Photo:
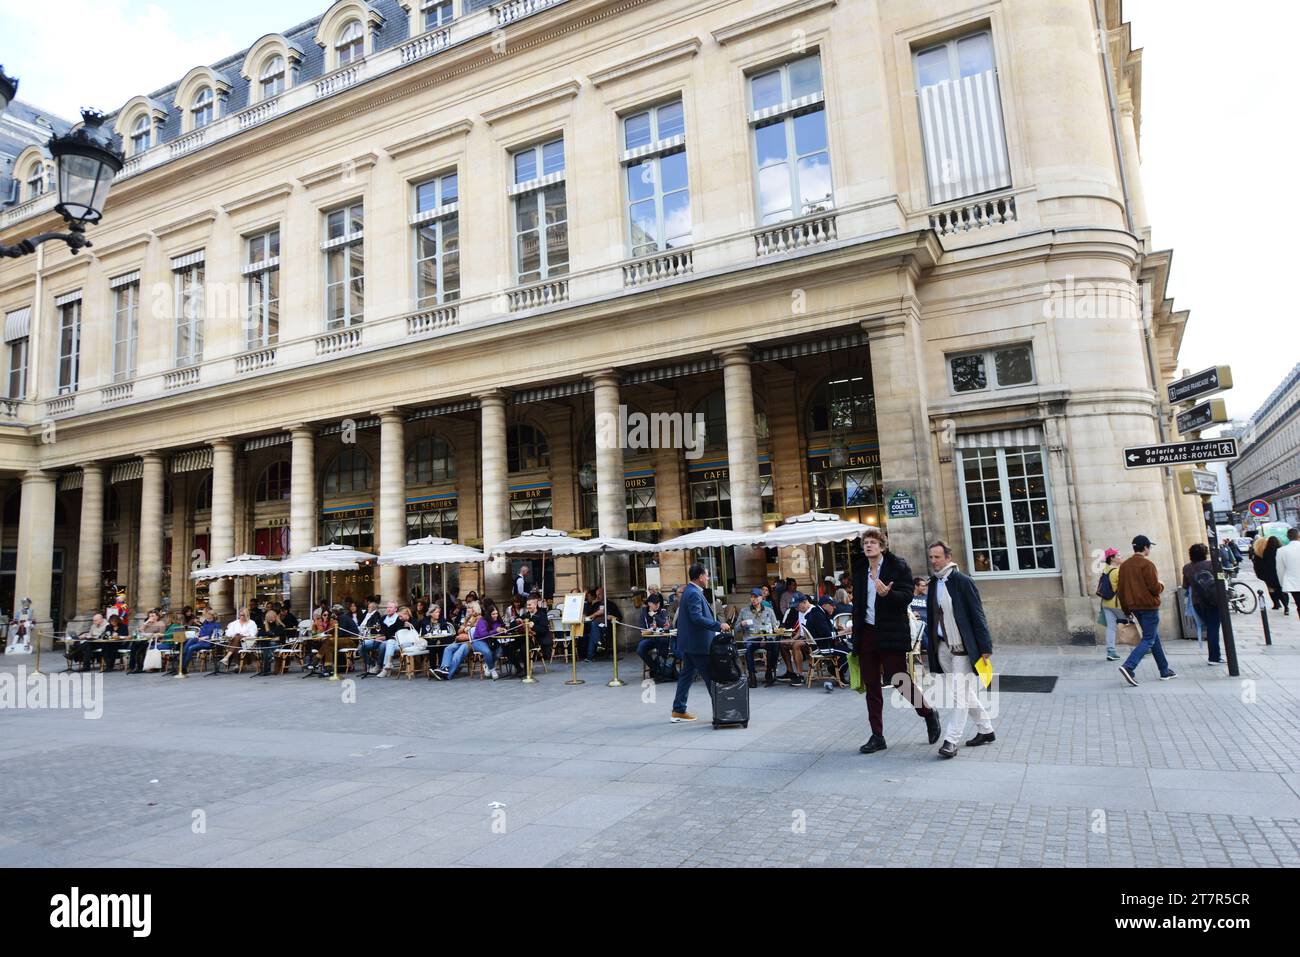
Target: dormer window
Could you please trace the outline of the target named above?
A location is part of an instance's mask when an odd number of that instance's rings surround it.
[[[132,126],[131,143],[131,152],[133,156],[140,155],[152,146],[152,125],[148,115],[140,115]]]
[[[453,0],[422,0],[421,9],[423,14],[425,31],[431,31],[444,26],[452,21],[454,17],[454,9]]]
[[[364,32],[360,20],[351,20],[340,29],[339,37],[335,45],[338,58],[338,66],[342,67],[361,59],[364,55]]]
[[[200,129],[212,123],[214,119],[214,97],[211,87],[204,86],[197,93],[191,108],[192,118],[192,130]]]
[[[44,194],[46,190],[46,173],[44,164],[38,161],[32,165],[26,182],[28,199],[34,199]]]
[[[286,88],[286,67],[284,58],[279,55],[273,55],[266,63],[260,75],[260,95],[262,100],[269,99],[282,93]]]

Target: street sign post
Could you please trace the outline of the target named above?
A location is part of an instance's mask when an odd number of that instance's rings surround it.
[[[1213,510],[1210,499],[1206,496],[1202,498],[1204,519],[1207,531],[1209,556],[1216,586],[1216,595],[1223,648],[1227,661],[1229,676],[1238,677],[1240,673],[1231,614],[1228,603],[1225,579],[1220,559],[1219,545],[1214,520]]]
[[[1181,469],[1176,472],[1177,482],[1183,494],[1207,495],[1212,496],[1218,492],[1218,478],[1216,474],[1207,470],[1197,469]]]
[[[1179,433],[1186,434],[1212,424],[1227,422],[1226,404],[1223,399],[1215,398],[1194,407],[1176,416],[1176,422]]]
[[[1169,402],[1175,404],[1191,401],[1202,396],[1232,388],[1232,380],[1230,366],[1217,366],[1167,384],[1167,391]]]
[[[1249,505],[1250,515],[1260,518],[1268,516],[1271,510],[1270,504],[1266,501],[1261,499],[1253,500]]]
[[[1124,465],[1129,469],[1165,466],[1186,465],[1210,461],[1220,461],[1236,458],[1238,454],[1236,439],[1215,439],[1211,440],[1124,448]]]

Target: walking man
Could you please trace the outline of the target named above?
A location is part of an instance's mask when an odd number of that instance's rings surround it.
[[[965,743],[967,747],[981,746],[996,740],[990,717],[977,696],[979,677],[974,667],[976,655],[987,663],[991,655],[992,643],[980,596],[973,580],[960,572],[946,543],[937,541],[929,547],[928,556],[933,574],[927,597],[928,660],[931,673],[947,675],[953,707],[948,719],[944,742],[937,753],[945,759],[954,757],[964,732],[968,716],[976,722],[976,735]]]
[[[908,610],[913,594],[912,574],[906,562],[887,549],[887,539],[883,531],[873,528],[863,534],[860,544],[854,542],[851,560],[854,575],[853,632],[854,650],[858,656],[865,685],[871,735],[858,751],[867,755],[887,748],[883,733],[883,693],[879,677],[883,671],[893,687],[907,698],[925,722],[930,743],[935,744],[941,735],[941,726],[920,690],[914,686],[907,674],[906,653],[911,649],[912,641]]]
[[[722,632],[730,631],[730,625],[718,621],[705,595],[705,589],[709,587],[709,572],[702,564],[694,563],[688,570],[689,582],[682,593],[677,618],[677,657],[681,660],[682,666],[670,719],[673,723],[696,720],[695,716],[686,711],[688,694],[697,671],[704,675],[706,687],[711,695],[712,689],[709,668],[709,649],[714,638]]]
[[[1148,652],[1152,653],[1159,670],[1161,681],[1176,678],[1176,673],[1170,668],[1158,635],[1159,611],[1164,584],[1158,580],[1156,566],[1148,558],[1153,544],[1145,535],[1137,535],[1132,542],[1134,554],[1120,565],[1118,596],[1125,615],[1136,620],[1141,630],[1141,640],[1119,669],[1124,680],[1133,687],[1138,684],[1135,674],[1136,668]]]

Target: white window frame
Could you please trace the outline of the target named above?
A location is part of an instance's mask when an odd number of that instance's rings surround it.
[[[204,346],[204,328],[206,268],[205,260],[201,258],[196,262],[173,270],[175,317],[173,352],[175,367],[180,368],[199,365],[202,361]],[[184,353],[181,348],[183,339],[190,345]],[[185,295],[187,287],[192,291],[189,297]],[[192,308],[192,314],[187,313],[187,308]]]
[[[128,381],[135,376],[137,355],[140,283],[138,279],[133,282],[123,284],[113,288],[113,358],[112,381],[116,383]],[[118,365],[119,346],[125,344],[126,365],[123,369]]]
[[[830,125],[826,109],[824,64],[819,49],[798,57],[750,71],[746,76],[746,96],[750,141],[755,217],[760,227],[770,227],[780,223],[828,213],[836,208],[833,168],[831,164]],[[798,171],[800,155],[797,151],[793,121],[799,115],[819,111],[823,114],[823,125],[826,132],[826,154],[831,183],[828,204],[824,210],[804,211]],[[777,120],[784,128],[786,144],[785,162],[788,167],[791,203],[788,218],[766,222],[762,206],[761,169],[758,164],[758,128],[775,125]],[[790,66],[812,58],[817,58],[821,85],[820,91],[795,98],[790,97]],[[759,110],[753,109],[753,81],[774,71],[779,72],[782,89],[782,103]]]
[[[457,12],[454,0],[421,0],[420,7],[420,21],[423,27],[423,33],[443,28],[456,19]],[[444,19],[440,15],[436,22],[430,23],[430,17],[435,11],[439,11],[445,7],[449,11]]]
[[[366,33],[364,25],[357,19],[351,19],[341,27],[334,45],[335,53],[335,67],[340,68],[353,64],[363,59],[366,54]],[[353,27],[357,28],[354,33]]]
[[[278,306],[281,298],[278,290],[279,254],[270,254],[272,235],[276,240],[277,249],[279,245],[279,226],[277,225],[244,237],[246,264],[243,269],[244,282],[247,288],[245,299],[245,350],[253,351],[269,348],[278,344]],[[252,243],[259,238],[263,240],[265,252],[261,259],[254,261],[252,257]],[[273,301],[277,306],[276,331],[270,331],[270,306]],[[276,273],[277,291],[273,298],[270,292],[270,277],[271,273]]]
[[[5,384],[6,398],[17,400],[25,400],[27,391],[27,368],[29,344],[29,337],[24,336],[8,344],[8,360],[5,370]],[[15,385],[15,376],[17,380]]]
[[[522,285],[544,282],[570,273],[571,256],[562,264],[550,265],[547,239],[548,229],[545,212],[545,194],[550,187],[558,186],[564,190],[566,249],[569,245],[568,232],[567,157],[565,137],[561,134],[509,152],[512,184],[507,193],[512,199],[511,217],[512,257],[514,262],[516,283]],[[539,261],[537,278],[525,280],[519,256],[519,230],[518,216],[521,205],[529,202],[536,204],[538,213]],[[515,157],[533,151],[537,157],[535,167],[538,173],[533,179],[521,182],[515,180]],[[544,148],[557,142],[561,144],[561,152],[565,164],[563,169],[548,174],[543,171]]]
[[[31,200],[43,195],[47,190],[47,174],[44,162],[36,161],[32,166],[26,179],[27,193],[27,199]]]
[[[285,57],[278,53],[273,53],[267,59],[259,75],[258,88],[260,101],[269,100],[282,93],[287,89],[289,76],[288,67]],[[272,86],[268,92],[268,82]],[[273,69],[278,64],[278,69]]]
[[[446,225],[455,221],[457,229],[457,248],[455,252],[459,275],[460,252],[459,235],[459,181],[458,170],[449,170],[414,184],[412,194],[416,206],[411,218],[414,268],[414,296],[418,310],[459,300],[460,284],[449,296],[445,282],[445,268],[447,256],[444,234]],[[431,258],[436,261],[437,277],[437,292],[435,297],[422,297],[422,265]],[[419,188],[436,184],[438,204],[434,207],[421,212],[418,207]],[[420,231],[431,228],[436,231],[436,254],[432,257],[421,257]],[[448,202],[444,193],[446,181],[452,178],[456,180],[456,197]]]
[[[132,131],[130,137],[132,155],[136,157],[151,148],[153,131],[152,122],[147,113],[138,116],[132,126]]]
[[[60,316],[59,335],[59,357],[56,381],[58,394],[63,395],[77,392],[79,387],[81,330],[81,301],[77,298],[58,307]],[[64,351],[64,332],[70,328],[72,333],[69,352]],[[65,366],[69,373],[64,375]]]
[[[325,290],[325,331],[335,332],[364,323],[365,280],[364,213],[364,201],[356,201],[324,211],[324,220],[326,240],[320,245],[325,257],[324,268]],[[330,316],[329,293],[333,285],[343,285],[343,316],[336,320]],[[329,258],[331,253],[344,246],[343,265],[343,278],[337,282],[331,282],[329,272]],[[346,233],[334,239],[329,238],[329,216],[341,212],[344,216]],[[359,279],[361,283],[362,313],[355,315],[351,312],[351,283]],[[350,252],[352,246],[360,246],[362,269],[359,275],[352,275],[353,258]],[[353,212],[360,208],[363,229],[350,232]]]
[[[1030,387],[1038,385],[1036,364],[1032,342],[1004,344],[988,348],[950,353],[944,356],[945,367],[950,393],[955,396],[979,395],[988,392]],[[997,380],[996,353],[1022,348],[1028,352],[1031,369],[1031,376],[1028,382],[1005,385],[1000,384]],[[957,390],[953,374],[952,364],[955,359],[982,356],[986,375],[986,385],[979,389]]]
[[[665,238],[663,177],[661,167],[664,157],[681,153],[688,164],[686,186],[672,193],[686,192],[688,214],[692,212],[690,204],[691,191],[685,132],[666,138],[659,136],[659,109],[676,104],[682,108],[684,122],[684,104],[681,96],[625,112],[620,118],[621,142],[626,145],[627,121],[644,114],[649,114],[651,126],[651,142],[640,147],[623,150],[620,159],[627,253],[632,258],[654,255],[671,249],[687,249],[693,245],[694,220],[692,215],[691,230],[682,244],[669,247]],[[627,184],[628,170],[643,163],[648,159],[653,163],[653,191],[650,197],[655,207],[656,222],[655,251],[636,253],[633,231],[632,206],[646,202],[646,198],[633,201]]]
[[[965,543],[966,572],[974,578],[1004,578],[1017,577],[1057,578],[1062,576],[1062,557],[1053,502],[1047,449],[1041,445],[986,448],[958,448],[954,457],[961,504],[961,521]],[[1056,564],[1056,568],[1020,570],[1015,533],[1016,524],[1013,518],[1013,505],[1006,462],[1006,453],[1011,450],[1037,451],[1041,457],[1045,499],[1048,513],[1048,525],[1052,540],[1051,546]],[[996,457],[999,487],[1004,518],[1003,527],[1007,535],[1006,549],[1011,567],[1007,570],[976,571],[965,474],[965,457],[971,453],[994,453]]]
[[[192,131],[201,129],[215,122],[217,118],[216,111],[216,98],[212,87],[205,85],[198,90],[194,96],[190,110]]]

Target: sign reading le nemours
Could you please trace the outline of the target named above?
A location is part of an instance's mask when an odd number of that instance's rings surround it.
[[[1124,452],[1124,462],[1126,469],[1185,464],[1232,459],[1238,456],[1236,439],[1216,439],[1204,441],[1126,448]]]

